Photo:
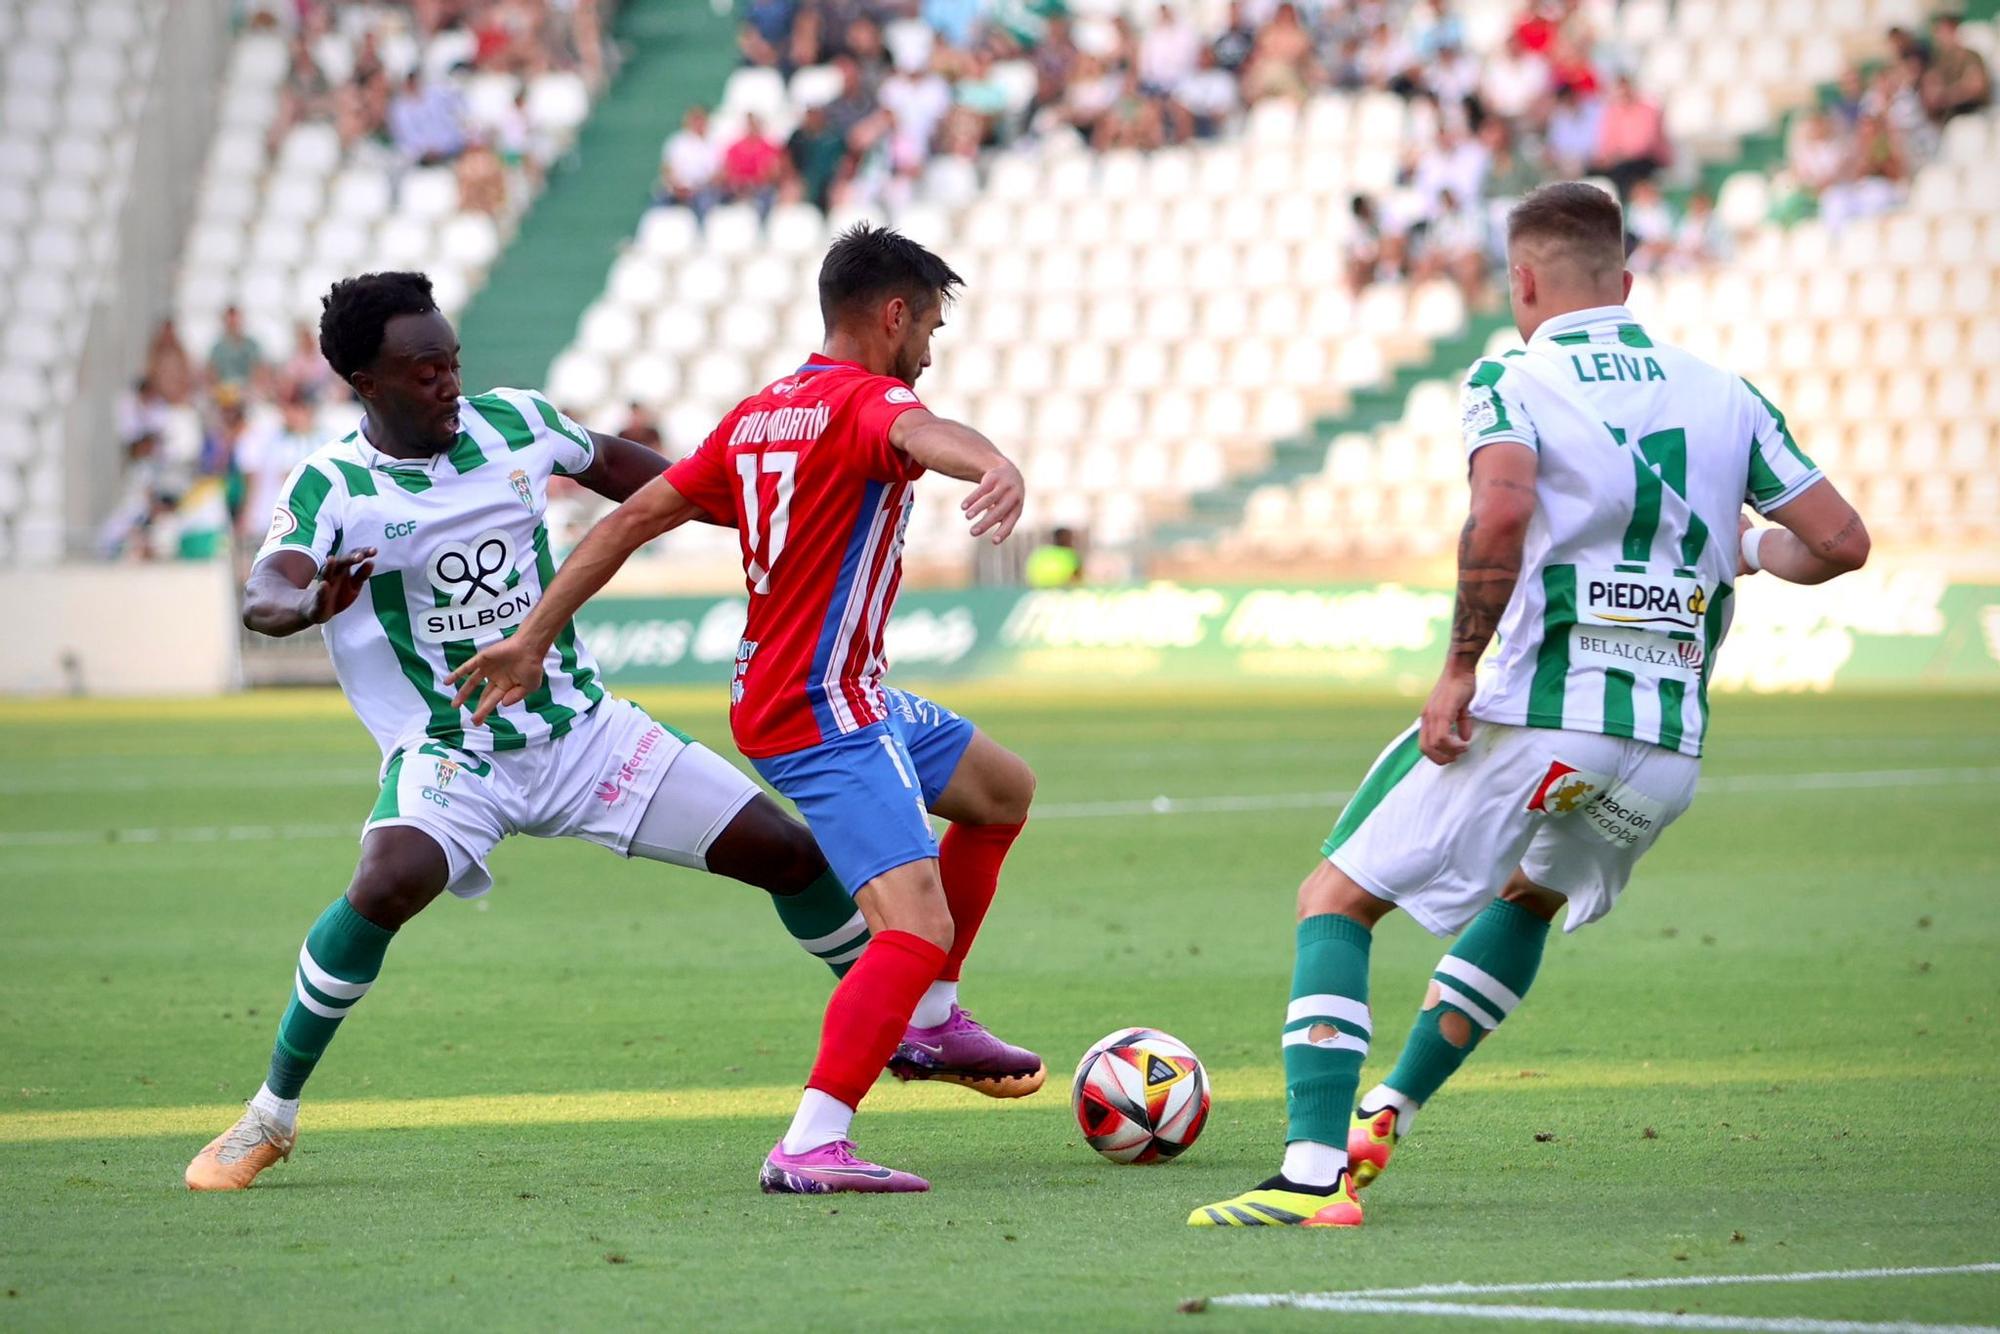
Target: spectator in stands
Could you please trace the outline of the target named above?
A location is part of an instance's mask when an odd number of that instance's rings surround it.
[[[212,390],[228,389],[239,395],[249,390],[263,365],[263,354],[257,342],[246,333],[240,309],[232,304],[224,310],[222,329],[208,355],[206,364],[207,380]]]
[[[467,146],[462,101],[455,89],[442,81],[426,84],[418,73],[412,72],[389,107],[388,124],[394,145],[408,162],[418,165],[435,165],[453,161]]]
[[[1837,229],[1849,221],[1887,211],[1898,203],[1910,173],[1909,158],[1899,137],[1884,115],[1866,114],[1858,126],[1837,179],[1822,192],[1820,202],[1822,217],[1829,227]]]
[[[1840,131],[1850,134],[1860,120],[1866,95],[1866,89],[1863,72],[1858,66],[1850,64],[1842,70],[1834,88],[1823,102],[1825,110],[1834,118]]]
[[[1599,98],[1580,95],[1574,88],[1560,85],[1555,88],[1546,117],[1545,149],[1551,176],[1575,179],[1587,173],[1600,148],[1603,106]]]
[[[1357,296],[1379,277],[1384,253],[1383,231],[1374,202],[1367,196],[1356,194],[1350,200],[1351,220],[1345,247],[1345,266],[1349,293]]]
[[[983,25],[987,5],[986,0],[921,0],[921,18],[945,43],[954,48],[967,51],[974,49],[975,41]]]
[[[300,394],[282,400],[280,421],[245,431],[236,442],[232,462],[241,480],[241,497],[237,510],[236,532],[246,547],[254,550],[269,525],[280,487],[293,468],[322,444],[316,429],[311,401]]]
[[[1938,145],[1938,131],[1925,106],[1921,92],[1926,70],[1926,58],[1918,48],[1908,47],[1902,56],[1877,71],[1862,104],[1863,115],[1856,125],[1856,135],[1871,115],[1882,119],[1905,153],[1917,160],[1928,159]]]
[[[173,319],[161,321],[147,347],[145,379],[157,392],[163,405],[186,404],[194,392],[196,378],[191,361],[180,339]]]
[[[1140,88],[1150,97],[1160,98],[1170,97],[1196,72],[1204,46],[1200,34],[1191,20],[1176,13],[1173,5],[1162,3],[1152,25],[1140,40],[1137,59]]]
[[[720,156],[709,137],[709,114],[705,105],[693,104],[684,113],[680,127],[663,145],[660,184],[655,196],[655,204],[673,204],[689,208],[702,218],[719,197]]]
[[[1690,196],[1685,214],[1676,233],[1670,262],[1672,267],[1683,270],[1699,268],[1727,260],[1734,247],[1728,230],[1715,210],[1713,200],[1706,191],[1697,190]]]
[[[656,417],[651,411],[638,401],[633,401],[628,404],[625,420],[616,431],[618,435],[646,446],[656,451],[663,450],[663,435]]]
[[[1606,102],[1595,152],[1595,166],[1612,180],[1622,200],[1629,197],[1634,183],[1650,179],[1671,162],[1671,151],[1665,135],[1661,107],[1638,94],[1629,75],[1620,75],[1614,82],[1612,93]]]
[[[1992,78],[1982,55],[1964,45],[1960,35],[1960,17],[1946,12],[1933,18],[1932,31],[1935,45],[1930,65],[1923,77],[1921,88],[1924,105],[1934,121],[1941,124],[1956,116],[1984,109],[1992,103]]]
[[[1663,267],[1673,251],[1677,232],[1676,220],[1657,183],[1649,178],[1634,183],[1625,205],[1625,220],[1631,252],[1627,264],[1634,272],[1651,273]]]
[[[1209,46],[1200,52],[1195,70],[1174,90],[1173,101],[1188,116],[1187,129],[1194,137],[1209,138],[1217,134],[1240,105],[1235,78],[1221,64],[1214,46]]]
[[[1286,0],[1278,5],[1271,20],[1257,34],[1251,54],[1243,72],[1244,100],[1253,102],[1269,97],[1303,99],[1316,80],[1313,37],[1303,23],[1295,4]]]
[[[732,201],[752,203],[761,212],[767,212],[773,201],[778,183],[783,155],[781,148],[769,138],[759,117],[748,116],[742,132],[722,153],[719,178],[722,195]]]
[[[1489,304],[1488,249],[1485,219],[1476,195],[1462,199],[1452,189],[1444,189],[1438,199],[1434,215],[1426,223],[1410,277],[1417,282],[1443,277],[1457,285],[1468,307],[1479,308]]]
[[[1259,25],[1249,15],[1247,0],[1231,0],[1228,23],[1211,45],[1217,65],[1233,75],[1240,75],[1249,63],[1255,50]]]
[[[319,350],[316,329],[312,324],[302,321],[295,324],[293,350],[279,371],[277,391],[281,399],[302,398],[311,403],[334,383],[334,374]]]
[[[1787,151],[1787,167],[1794,186],[1814,199],[1838,180],[1846,165],[1847,150],[1833,115],[1824,111],[1817,111],[1797,118],[1790,133]]]
[[[1457,201],[1477,201],[1485,195],[1485,180],[1490,167],[1490,154],[1482,142],[1447,123],[1429,148],[1423,151],[1416,163],[1412,182],[1421,199],[1424,213],[1433,217],[1440,211],[1442,195],[1449,191]]]
[[[888,138],[892,162],[899,166],[921,165],[929,156],[936,133],[952,106],[951,88],[941,76],[928,68],[903,68],[899,67],[879,86],[878,101],[894,122]]]
[[[790,169],[798,180],[805,199],[824,212],[829,208],[831,188],[847,155],[846,137],[834,127],[824,106],[810,106],[786,143],[786,151]]]
[[[753,65],[775,67],[789,64],[792,29],[798,15],[796,0],[747,0],[743,7],[744,20],[739,29],[739,49],[745,62]]]
[[[476,141],[456,160],[455,169],[461,211],[481,213],[497,217],[504,212],[507,200],[507,185],[504,167],[498,154],[485,141]]]
[[[1391,91],[1404,96],[1413,95],[1421,87],[1413,76],[1416,59],[1414,51],[1400,33],[1385,18],[1376,23],[1360,47],[1358,62],[1363,83],[1371,89]]]

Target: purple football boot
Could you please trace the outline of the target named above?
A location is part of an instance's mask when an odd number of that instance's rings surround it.
[[[1037,1092],[1046,1081],[1046,1066],[1037,1054],[999,1039],[955,1003],[946,1022],[932,1028],[909,1027],[886,1068],[900,1080],[937,1080],[961,1085],[995,1098],[1020,1098]]]
[[[799,1154],[787,1154],[781,1142],[773,1147],[760,1172],[759,1183],[763,1193],[798,1194],[922,1192],[930,1190],[930,1182],[913,1174],[888,1168],[856,1157],[851,1141],[839,1140]]]

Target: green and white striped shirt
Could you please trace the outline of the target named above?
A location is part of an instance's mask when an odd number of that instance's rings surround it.
[[[570,625],[564,628],[546,658],[544,684],[519,704],[496,711],[484,726],[471,726],[468,710],[453,709],[447,676],[482,646],[513,632],[556,572],[544,517],[550,476],[580,473],[593,459],[589,434],[534,392],[503,388],[460,401],[460,433],[452,450],[425,460],[398,460],[373,449],[360,429],[313,452],[285,479],[259,561],[281,550],[300,550],[322,564],[339,550],[375,546],[374,571],[358,601],[321,627],[342,689],[386,756],[423,737],[474,752],[505,751],[560,736],[604,697],[596,665]]]
[[[1545,322],[1525,348],[1475,363],[1462,386],[1462,422],[1469,454],[1491,443],[1517,441],[1538,451],[1537,506],[1527,535],[1521,576],[1499,626],[1499,645],[1487,664],[1470,713],[1491,722],[1593,732],[1645,741],[1699,757],[1708,720],[1707,684],[1730,621],[1738,557],[1737,517],[1746,501],[1763,513],[1788,503],[1822,476],[1792,439],[1782,414],[1748,382],[1651,338],[1623,306],[1582,310]]]

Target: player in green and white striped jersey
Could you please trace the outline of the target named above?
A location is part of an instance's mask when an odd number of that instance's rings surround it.
[[[1566,930],[1609,911],[1639,858],[1692,801],[1708,718],[1707,685],[1729,624],[1734,582],[1759,568],[1799,583],[1818,583],[1860,566],[1869,548],[1863,522],[1794,442],[1781,414],[1747,382],[1654,339],[1626,308],[1625,233],[1617,201],[1591,186],[1563,183],[1532,192],[1509,216],[1510,290],[1524,349],[1476,363],[1464,383],[1463,414],[1472,499],[1460,543],[1458,596],[1445,668],[1420,718],[1378,758],[1321,849],[1324,859],[1301,886],[1293,998],[1282,1035],[1290,1123],[1282,1172],[1253,1191],[1193,1212],[1194,1225],[1361,1224],[1357,1189],[1378,1175],[1411,1117],[1529,989],[1555,912],[1567,904]],[[1371,1035],[1367,963],[1374,925],[1399,905],[1438,936],[1464,932],[1440,964],[1397,1068],[1350,1113]],[[1746,503],[1782,526],[1755,529],[1741,516]],[[1478,668],[1497,632],[1500,644],[1481,673]]]
[[[661,474],[660,456],[633,442],[584,430],[531,390],[461,396],[457,338],[420,273],[380,273],[337,282],[325,301],[320,347],[367,407],[358,429],[312,453],[288,476],[244,594],[245,625],[279,637],[320,624],[342,689],[384,753],[381,792],[363,830],[361,859],[351,882],[307,934],[266,1080],[243,1117],[192,1161],[185,1178],[194,1189],[241,1189],[292,1147],[299,1092],[345,1015],[373,983],[395,931],[443,891],[470,898],[490,889],[486,854],[508,834],[578,837],[620,853],[712,871],[767,890],[794,939],[840,974],[868,941],[866,924],[806,830],[722,757],[608,692],[571,624],[548,651],[543,686],[479,725],[452,703],[451,671],[519,625],[555,572],[544,515],[550,479],[563,475],[617,502]]]

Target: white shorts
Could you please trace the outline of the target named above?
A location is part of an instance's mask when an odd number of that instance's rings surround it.
[[[627,701],[609,696],[562,737],[514,751],[474,754],[432,741],[415,742],[392,755],[383,767],[381,795],[362,832],[399,825],[424,829],[446,850],[450,892],[465,899],[483,895],[493,886],[485,858],[504,837],[518,833],[541,837],[578,837],[630,857],[634,832],[651,805],[663,803],[648,826],[647,857],[705,870],[708,846],[759,790],[747,776],[711,751]]]
[[[1437,936],[1456,934],[1498,895],[1517,865],[1533,883],[1567,896],[1566,932],[1608,913],[1638,860],[1693,801],[1699,767],[1697,759],[1644,742],[1592,733],[1512,726],[1475,720],[1470,749],[1450,766],[1438,766],[1421,756],[1415,724],[1380,755],[1326,841],[1322,854],[1370,893],[1393,902]]]

